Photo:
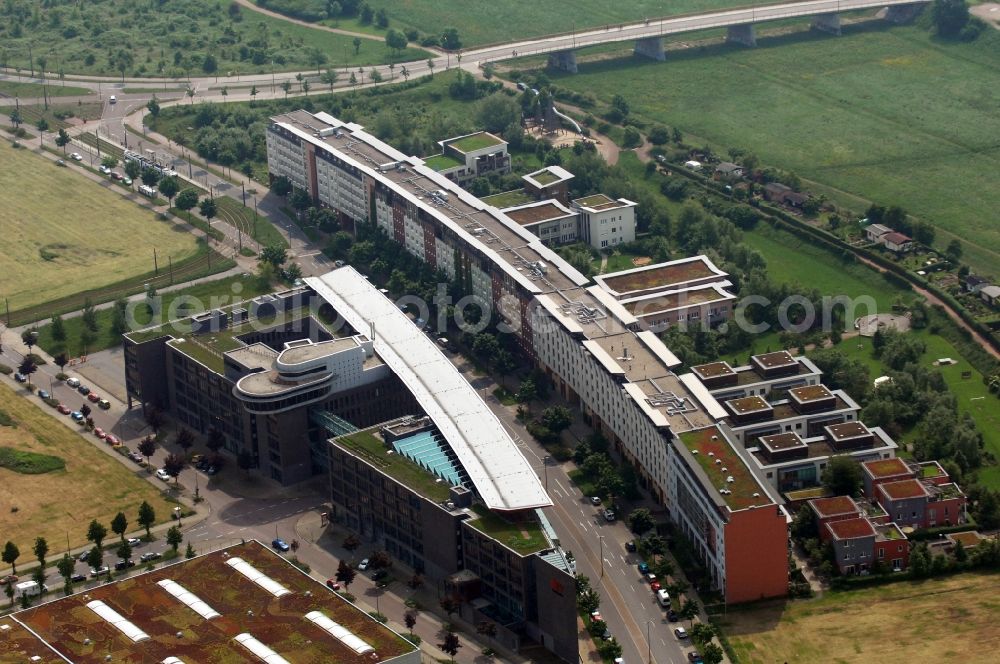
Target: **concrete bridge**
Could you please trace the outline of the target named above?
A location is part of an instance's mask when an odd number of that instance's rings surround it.
[[[609,43],[635,41],[635,54],[658,60],[665,60],[663,38],[670,35],[709,29],[728,28],[727,41],[753,47],[756,43],[754,27],[757,23],[809,16],[813,17],[813,26],[817,29],[840,35],[840,13],[877,8],[887,8],[886,20],[900,24],[913,18],[929,0],[807,0],[800,2],[787,2],[643,21],[639,23],[617,24],[576,32],[552,35],[531,40],[484,47],[467,51],[462,54],[464,61],[481,63],[531,55],[548,54],[549,66],[574,73],[577,69],[575,51],[581,48]]]

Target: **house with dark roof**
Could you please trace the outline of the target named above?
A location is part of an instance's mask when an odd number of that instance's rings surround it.
[[[869,225],[865,229],[865,234],[868,241],[875,243],[879,243],[881,237],[893,231],[891,230],[893,229],[881,224],[874,223]]]
[[[729,180],[742,178],[744,174],[744,169],[741,165],[731,162],[720,162],[715,168],[713,175],[714,179],[719,180]]]
[[[980,276],[972,274],[968,274],[964,279],[962,283],[962,288],[964,292],[971,293],[976,293],[980,292],[982,288],[990,285],[990,281]]]

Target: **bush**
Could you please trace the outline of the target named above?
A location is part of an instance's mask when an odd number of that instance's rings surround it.
[[[21,474],[40,474],[65,469],[65,463],[62,458],[55,456],[42,454],[5,447],[0,447],[0,466]]]
[[[11,375],[13,372],[13,368],[5,364],[0,363],[0,374],[7,375]]]

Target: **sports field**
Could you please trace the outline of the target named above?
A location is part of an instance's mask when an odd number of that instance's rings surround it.
[[[769,664],[776,663],[844,664],[858,662],[879,662],[883,664],[911,664],[915,662],[992,662],[1000,645],[1000,630],[996,630],[995,619],[1000,607],[1000,575],[966,573],[939,580],[895,583],[876,588],[844,593],[828,593],[820,599],[757,605],[742,611],[730,611],[722,620],[723,627],[742,664]]]
[[[17,310],[124,279],[153,270],[153,248],[157,251],[161,267],[167,264],[168,255],[176,263],[194,255],[198,249],[194,236],[169,222],[158,221],[154,214],[68,168],[63,168],[25,149],[15,149],[7,142],[0,144],[0,226],[0,234],[4,239],[6,250],[0,254],[0,295],[9,299],[10,310]]]
[[[0,426],[0,446],[59,457],[65,462],[65,469],[39,474],[23,474],[0,467],[0,531],[4,540],[12,540],[20,548],[22,564],[32,559],[31,550],[36,537],[45,537],[52,550],[62,551],[68,536],[70,547],[85,545],[87,524],[95,518],[107,525],[118,511],[124,511],[134,529],[139,530],[136,524],[138,507],[144,499],[153,506],[160,520],[166,520],[172,508],[157,488],[140,478],[138,465],[125,466],[70,429],[56,422],[40,408],[47,408],[34,396],[26,398],[17,394],[5,385],[0,385],[0,407],[16,423],[16,427]]]
[[[723,153],[733,147],[755,152],[764,164],[791,170],[800,176],[885,205],[897,204],[937,226],[940,246],[949,241],[945,228],[963,240],[966,260],[980,272],[995,272],[1000,260],[1000,225],[993,221],[1000,198],[995,176],[1000,156],[1000,33],[988,29],[973,43],[941,42],[920,25],[890,28],[875,21],[864,26],[845,26],[842,38],[805,32],[759,40],[756,49],[720,45],[669,53],[666,63],[656,63],[631,56],[582,64],[578,75],[551,75],[558,85],[593,94],[606,103],[618,92],[629,102],[634,116],[680,128],[690,144],[710,143]]]

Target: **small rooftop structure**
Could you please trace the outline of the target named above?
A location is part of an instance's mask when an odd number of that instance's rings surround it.
[[[558,201],[553,199],[544,200],[503,209],[504,214],[522,226],[531,226],[542,223],[576,216],[575,212],[567,208]]]
[[[773,352],[751,356],[751,364],[760,375],[766,377],[785,375],[798,372],[798,364],[794,356],[786,350]]]
[[[888,499],[892,500],[902,500],[929,496],[928,492],[923,483],[915,479],[907,479],[897,481],[884,483],[879,486],[879,490],[883,492]]]
[[[443,148],[451,148],[463,153],[470,153],[490,148],[498,147],[506,145],[506,141],[488,132],[482,131],[470,134],[439,141],[439,145]]]
[[[911,475],[912,471],[905,461],[897,457],[887,459],[883,459],[868,461],[862,464],[863,470],[874,479],[880,479],[900,476]]]
[[[835,496],[833,497],[826,497],[809,500],[808,503],[819,518],[823,519],[840,516],[851,515],[860,515],[859,505],[849,496]]]
[[[832,448],[838,451],[842,450],[855,449],[869,445],[875,439],[872,433],[861,421],[849,421],[830,425],[824,427],[825,434]]]
[[[731,415],[734,421],[741,424],[769,418],[773,411],[773,407],[761,396],[756,395],[729,400],[724,402],[724,406]]]
[[[857,517],[859,518],[828,522],[825,526],[834,538],[838,540],[845,540],[876,536],[875,528],[867,518]]]
[[[523,180],[532,185],[538,189],[544,189],[560,183],[567,182],[575,177],[574,174],[559,166],[558,165],[548,166],[523,176]]]

